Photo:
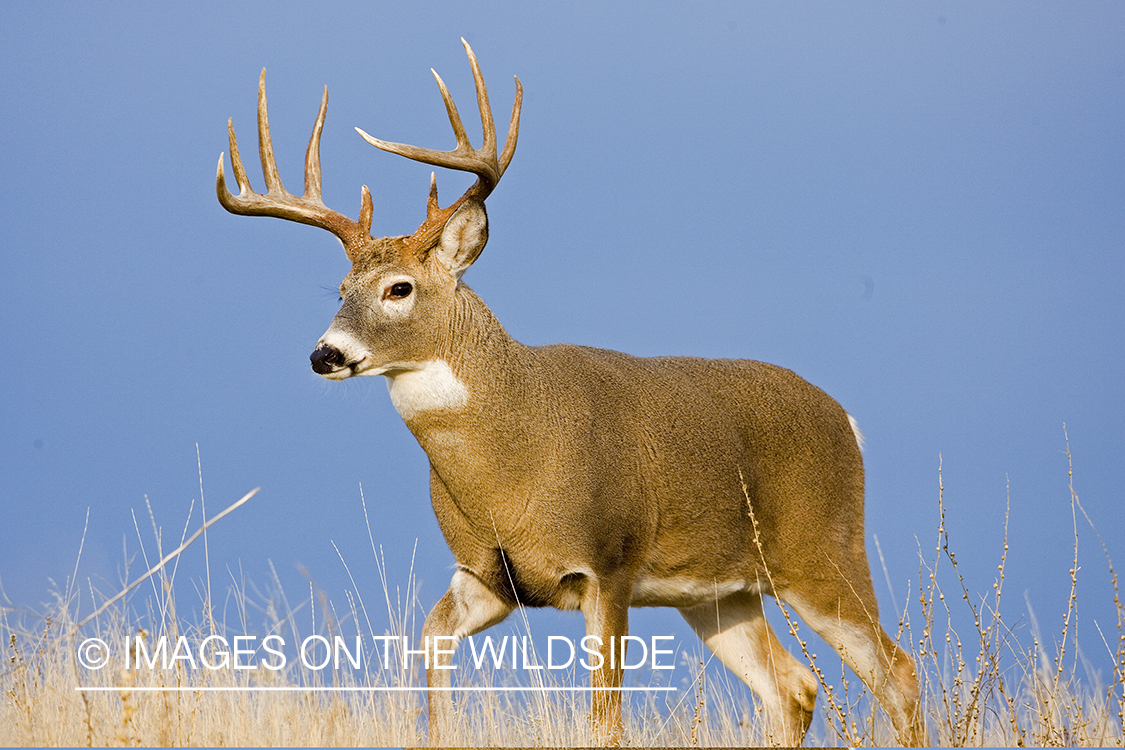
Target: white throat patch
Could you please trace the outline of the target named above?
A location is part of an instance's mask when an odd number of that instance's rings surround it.
[[[467,403],[468,391],[465,385],[456,377],[448,363],[442,360],[433,360],[416,364],[414,368],[406,370],[398,370],[393,374],[386,374],[388,390],[393,404],[404,420],[428,411],[455,409]]]

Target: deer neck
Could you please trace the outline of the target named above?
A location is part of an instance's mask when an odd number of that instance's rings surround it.
[[[454,312],[431,357],[411,368],[386,373],[387,383],[393,404],[415,436],[433,460],[432,447],[454,435],[460,440],[466,440],[465,432],[475,428],[480,417],[501,404],[521,403],[521,379],[517,375],[526,368],[530,350],[512,339],[484,302],[463,283],[456,292]]]
[[[451,323],[445,345],[433,360],[418,370],[386,375],[392,401],[430,460],[432,470],[445,487],[453,506],[434,506],[440,520],[455,512],[477,527],[499,530],[517,528],[524,513],[523,502],[511,503],[510,492],[526,483],[526,467],[534,464],[536,438],[528,435],[527,424],[542,424],[543,418],[537,412],[544,400],[533,393],[542,378],[537,377],[534,350],[513,340],[481,299],[466,287],[458,290],[457,312]]]

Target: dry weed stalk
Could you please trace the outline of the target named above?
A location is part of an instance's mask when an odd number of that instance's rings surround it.
[[[984,741],[982,715],[995,689],[999,695],[999,702],[1007,715],[1016,746],[1024,746],[1025,737],[1018,723],[1017,708],[1004,683],[1001,657],[1010,632],[1001,619],[1001,604],[1008,547],[1008,524],[1010,516],[1010,495],[1005,512],[1002,554],[994,583],[992,602],[982,599],[980,609],[974,604],[951,546],[946,521],[944,491],[941,461],[939,456],[938,536],[935,561],[929,565],[921,558],[919,573],[921,593],[919,599],[924,626],[918,644],[919,670],[925,677],[927,691],[943,710],[930,713],[941,725],[941,733],[954,747],[979,744]],[[938,579],[938,566],[942,557],[948,561],[961,589],[961,598],[969,609],[979,646],[974,669],[966,665],[963,641],[954,624],[953,613]],[[937,617],[935,613],[939,603],[944,615],[943,622],[945,658],[939,655],[939,647],[934,641]],[[953,673],[948,680],[941,677],[951,668]],[[927,662],[933,669],[923,668]]]
[[[700,660],[698,677],[696,681],[696,702],[693,708],[693,714],[690,731],[690,747],[698,747],[698,729],[700,724],[703,720],[703,713],[705,705],[705,664]]]
[[[922,634],[917,641],[917,663],[923,676],[931,721],[938,723],[941,742],[956,746],[987,744],[1017,746],[1121,745],[1125,736],[1125,699],[1122,663],[1122,615],[1116,575],[1103,540],[1102,546],[1108,564],[1118,622],[1118,647],[1106,647],[1114,661],[1113,682],[1101,700],[1078,680],[1078,579],[1079,563],[1077,510],[1084,512],[1074,487],[1070,450],[1067,442],[1068,469],[1073,545],[1066,613],[1062,616],[1061,631],[1050,654],[1044,649],[1033,615],[1032,646],[1021,646],[1014,632],[1000,615],[1007,557],[1010,487],[1004,521],[1003,546],[991,600],[983,599],[975,606],[951,546],[946,523],[943,482],[939,463],[939,524],[936,557],[932,563],[920,562]],[[956,629],[952,610],[941,587],[938,568],[942,558],[948,561],[972,620],[980,646],[973,666],[967,665],[962,641]],[[1118,726],[1109,726],[1109,706],[1117,702]]]

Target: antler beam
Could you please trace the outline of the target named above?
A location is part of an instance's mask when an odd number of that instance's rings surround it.
[[[305,164],[305,191],[303,196],[293,196],[284,187],[278,171],[271,141],[265,83],[264,67],[259,81],[258,104],[259,151],[267,192],[261,195],[252,190],[239,153],[232,119],[227,121],[232,167],[240,192],[236,195],[227,188],[224,172],[224,155],[219,156],[216,178],[216,189],[219,202],[230,212],[242,215],[277,217],[307,224],[329,230],[341,240],[349,257],[363,247],[370,235],[373,207],[369,189],[363,185],[359,220],[355,221],[325,206],[322,200],[319,146],[327,108],[328,92],[325,88],[316,122],[307,148]]]
[[[481,117],[484,142],[481,149],[474,149],[470,143],[452,97],[440,76],[432,70],[439,87],[457,142],[457,147],[450,151],[441,151],[404,144],[382,141],[357,128],[357,132],[369,143],[378,148],[416,161],[475,174],[479,178],[456,202],[446,209],[438,209],[434,195],[437,189],[431,185],[431,199],[427,213],[427,221],[416,233],[416,237],[429,225],[447,217],[467,198],[473,197],[483,201],[497,185],[513,157],[517,142],[522,101],[522,84],[516,76],[516,94],[504,149],[498,157],[495,126],[485,83],[474,53],[469,44],[462,38],[473,72],[479,112]]]

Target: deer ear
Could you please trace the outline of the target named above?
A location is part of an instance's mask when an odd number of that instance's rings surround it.
[[[477,258],[484,248],[488,238],[488,220],[483,202],[474,198],[468,198],[452,215],[443,228],[436,254],[438,259],[455,278],[459,279],[461,275]]]

